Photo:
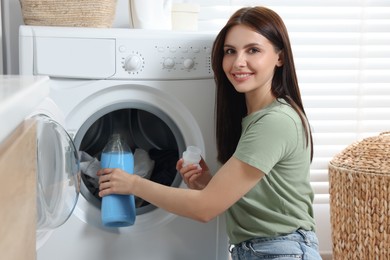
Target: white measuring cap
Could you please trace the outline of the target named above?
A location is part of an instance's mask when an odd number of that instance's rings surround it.
[[[182,157],[184,160],[183,166],[187,166],[191,164],[199,164],[199,163],[201,159],[201,149],[195,146],[188,146],[186,150],[186,151],[183,152],[183,156]]]

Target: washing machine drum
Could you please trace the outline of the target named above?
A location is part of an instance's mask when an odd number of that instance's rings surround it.
[[[113,131],[113,119],[111,114],[107,114],[98,120],[93,123],[84,136],[80,146],[80,151],[86,151],[90,155],[94,157],[100,157],[101,152],[108,141],[110,136]]]
[[[100,206],[101,199],[98,195],[98,182],[97,178],[88,172],[90,168],[95,172],[100,166],[99,160],[103,149],[113,133],[120,133],[132,150],[134,154],[134,173],[158,183],[169,186],[178,186],[181,181],[177,177],[176,163],[179,158],[179,152],[178,143],[173,132],[166,122],[156,115],[145,110],[132,108],[116,110],[108,113],[96,120],[87,130],[80,143],[81,159],[80,163],[83,183],[87,189],[89,193],[93,195],[93,204]],[[137,207],[142,207],[150,204],[137,198]],[[82,186],[81,192],[85,197],[89,198]]]
[[[143,110],[132,110],[130,116],[130,127],[132,136],[135,144],[139,147],[148,151],[152,149],[165,150],[173,149],[177,149],[177,144],[175,138],[170,129],[165,122],[163,122],[160,118],[153,114]]]

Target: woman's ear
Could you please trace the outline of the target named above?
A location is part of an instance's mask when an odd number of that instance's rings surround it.
[[[283,66],[284,62],[284,53],[282,49],[280,52],[279,50],[278,57],[279,57],[277,62],[276,65],[278,67],[279,67]]]

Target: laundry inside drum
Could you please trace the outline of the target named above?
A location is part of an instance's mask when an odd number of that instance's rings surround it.
[[[176,138],[169,125],[158,116],[150,112],[139,109],[120,109],[106,114],[95,121],[86,132],[80,145],[80,165],[82,178],[85,189],[81,191],[85,198],[94,204],[95,206],[100,207],[101,199],[98,195],[99,189],[98,180],[96,173],[100,168],[100,159],[101,153],[109,137],[113,133],[119,133],[130,147],[133,153],[134,159],[134,173],[142,177],[167,186],[178,186],[181,180],[176,168],[176,163],[179,158],[179,145]],[[155,209],[154,206],[140,198],[136,198],[137,215],[145,213]]]

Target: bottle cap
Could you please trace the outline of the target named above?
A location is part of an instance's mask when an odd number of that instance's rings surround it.
[[[200,162],[201,158],[201,149],[195,146],[188,146],[185,152],[183,152],[183,157],[185,165],[191,164],[195,164]]]

